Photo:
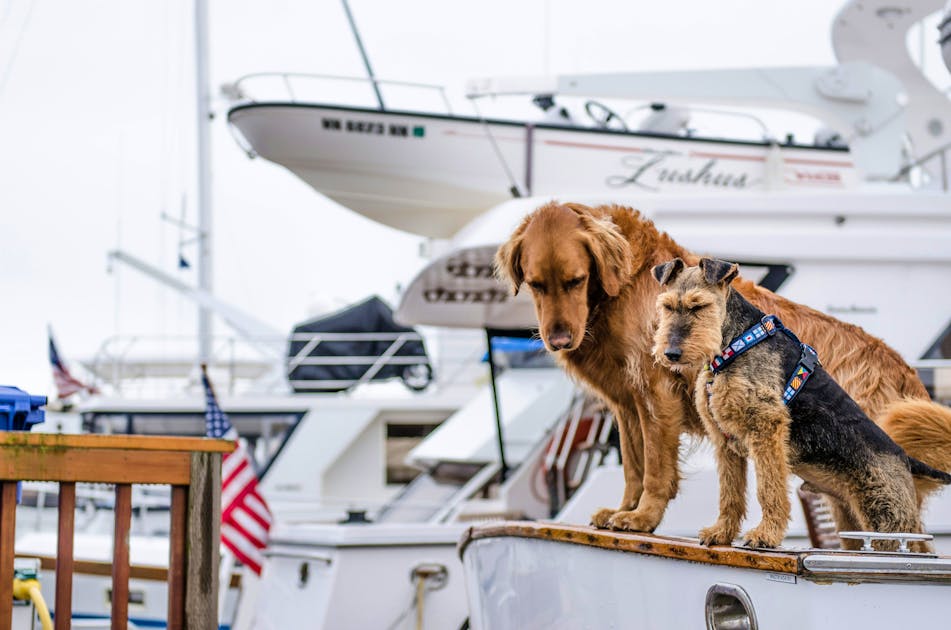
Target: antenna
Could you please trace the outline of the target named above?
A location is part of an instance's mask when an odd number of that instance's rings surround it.
[[[385,111],[385,105],[375,76],[371,66],[358,30],[347,0],[341,0],[346,15],[357,44],[360,53],[372,85],[381,111]]]

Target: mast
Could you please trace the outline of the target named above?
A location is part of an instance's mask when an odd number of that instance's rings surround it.
[[[197,213],[198,217],[197,240],[198,255],[197,266],[197,290],[212,295],[212,263],[210,238],[212,226],[210,132],[211,114],[210,103],[209,58],[207,41],[208,29],[208,13],[207,0],[195,0],[195,34],[197,142]],[[198,363],[210,363],[212,351],[212,312],[205,304],[198,307]]]

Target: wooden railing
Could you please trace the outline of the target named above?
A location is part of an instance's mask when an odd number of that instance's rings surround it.
[[[50,434],[0,432],[0,630],[11,629],[16,497],[16,482],[22,480],[59,482],[58,544],[55,572],[56,591],[54,609],[56,630],[71,628],[74,518],[77,482],[115,483],[115,517],[112,572],[111,625],[113,630],[128,628],[129,558],[129,533],[132,513],[131,484],[171,484],[170,534],[168,580],[168,625],[169,629],[217,629],[218,577],[221,507],[220,503],[222,454],[233,450],[233,442],[196,438]]]

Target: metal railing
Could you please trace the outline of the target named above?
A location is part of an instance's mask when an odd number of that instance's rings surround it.
[[[911,174],[917,170],[923,170],[925,165],[935,160],[939,161],[939,175],[941,183],[941,190],[945,192],[949,191],[949,168],[947,152],[951,149],[951,143],[948,143],[921,157],[902,167],[899,171],[892,179],[892,181],[900,181],[908,178]]]
[[[290,336],[291,343],[302,342],[300,349],[288,359],[287,372],[289,378],[298,367],[307,365],[330,366],[369,366],[358,379],[334,380],[288,380],[292,387],[304,387],[334,389],[344,387],[354,387],[369,382],[380,373],[383,368],[391,366],[405,366],[424,365],[429,363],[428,357],[421,355],[397,356],[397,352],[409,341],[422,342],[423,338],[419,334],[411,332],[398,333],[297,333]],[[327,342],[353,343],[358,342],[390,342],[385,351],[376,355],[310,356],[320,345]]]
[[[399,351],[408,343],[426,341],[416,332],[330,333],[294,333],[288,336],[249,339],[235,336],[217,336],[213,338],[212,355],[208,362],[209,369],[216,373],[216,380],[229,395],[249,391],[272,391],[306,384],[290,378],[294,370],[303,366],[366,366],[360,377],[348,380],[322,382],[325,389],[346,388],[370,382],[385,368],[397,366],[408,367],[433,363],[429,357],[421,355],[399,356]],[[107,337],[93,357],[81,363],[95,377],[98,386],[108,385],[114,393],[129,393],[136,388],[147,393],[159,394],[199,387],[194,335],[133,335]],[[388,345],[379,354],[310,356],[323,343],[367,343],[380,342]],[[461,365],[451,365],[440,382],[448,385],[454,375],[462,376]],[[479,355],[475,352],[465,357],[453,357],[458,362],[477,362]],[[299,345],[291,355],[287,349]]]
[[[446,95],[445,87],[440,85],[405,81],[385,80],[373,78],[338,75],[291,72],[259,72],[245,75],[240,77],[233,82],[222,86],[222,93],[232,101],[241,101],[256,103],[261,101],[251,95],[249,83],[259,82],[263,79],[276,79],[280,81],[292,103],[300,102],[294,88],[294,81],[321,81],[325,82],[338,81],[356,84],[364,84],[370,87],[394,87],[409,88],[437,92],[445,108],[445,113],[452,114],[452,108],[449,100]]]

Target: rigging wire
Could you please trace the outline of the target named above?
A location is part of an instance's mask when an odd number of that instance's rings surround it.
[[[22,44],[24,34],[28,30],[36,2],[36,0],[29,0],[25,16],[16,37],[10,56],[2,74],[0,74],[0,99],[2,99],[7,83],[11,75]],[[12,0],[11,1],[10,6],[12,6]]]

